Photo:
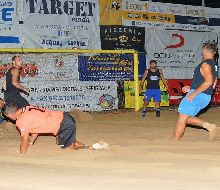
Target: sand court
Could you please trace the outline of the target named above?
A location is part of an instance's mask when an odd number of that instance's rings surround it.
[[[29,148],[27,155],[19,155],[19,151],[20,137],[17,130],[15,130],[11,124],[7,124],[7,130],[1,125],[2,133],[0,137],[0,189],[7,190],[16,189],[20,189],[24,190],[28,189],[67,190],[71,189],[90,190],[108,190],[112,189],[121,190],[153,189],[158,190],[167,189],[172,190],[183,189],[216,190],[220,188],[220,134],[218,129],[214,140],[208,140],[209,136],[206,130],[187,127],[184,136],[181,141],[177,142],[172,140],[172,136],[177,116],[176,110],[171,111],[167,110],[162,110],[160,118],[156,118],[154,112],[150,112],[145,118],[141,117],[140,112],[126,112],[97,114],[92,114],[77,112],[74,113],[77,121],[77,138],[88,145],[103,140],[109,142],[109,148],[105,150],[94,151],[88,150],[73,151],[60,149],[55,143],[55,138],[51,136],[40,136],[37,140],[35,145]],[[220,112],[220,108],[211,108],[206,112],[199,117],[220,126],[220,121],[219,116]]]

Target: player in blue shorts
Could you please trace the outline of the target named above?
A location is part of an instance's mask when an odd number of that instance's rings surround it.
[[[182,99],[178,109],[179,115],[178,120],[176,124],[176,128],[174,132],[174,139],[179,140],[183,136],[185,129],[187,123],[192,125],[199,126],[208,130],[209,132],[209,140],[214,139],[216,132],[216,125],[203,121],[195,116],[210,103],[211,97],[213,93],[213,89],[214,89],[217,82],[217,64],[215,60],[215,55],[217,52],[217,48],[216,44],[212,43],[207,43],[203,45],[202,52],[203,56],[203,60],[195,69],[192,81],[191,86],[186,86],[182,88],[183,92],[188,94]]]
[[[148,107],[150,100],[151,102],[151,97],[154,100],[156,109],[156,117],[160,117],[160,109],[161,93],[159,84],[159,80],[161,79],[165,85],[168,90],[168,85],[163,75],[162,70],[158,69],[157,68],[157,63],[155,60],[151,60],[149,69],[146,69],[142,78],[140,85],[140,94],[142,91],[143,85],[145,81],[146,80],[147,80],[147,84],[146,89],[147,89],[145,95],[144,104],[142,112],[142,115],[144,118],[147,112],[147,105]]]

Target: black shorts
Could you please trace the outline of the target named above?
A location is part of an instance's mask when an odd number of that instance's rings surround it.
[[[71,145],[71,144],[76,142],[76,127],[74,118],[67,113],[64,113],[64,116],[62,121],[60,125],[60,128],[57,135],[57,141],[58,145],[62,148],[65,148]]]
[[[6,104],[10,103],[15,105],[18,106],[19,109],[30,105],[28,101],[22,96],[21,97],[20,93],[6,93],[5,91],[4,95],[4,99],[6,103]]]

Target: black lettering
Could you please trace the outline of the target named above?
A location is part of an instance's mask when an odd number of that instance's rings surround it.
[[[93,16],[93,6],[95,9],[95,3],[88,2],[89,9],[89,13],[88,16]]]
[[[48,8],[47,5],[47,1],[46,0],[42,0],[38,14],[39,12],[41,15],[41,11],[43,11],[43,14],[49,14]]]
[[[51,14],[57,14],[61,15],[62,13],[62,11],[60,7],[61,7],[61,2],[58,0],[51,0]]]
[[[35,1],[37,4],[37,0],[26,0],[26,3],[29,2],[29,10],[30,8],[29,13],[35,13]]]
[[[83,11],[84,3],[85,2],[76,2],[76,16],[80,16],[85,16],[83,14],[86,14],[84,13],[86,12],[82,13],[82,15],[81,14],[81,11]]]
[[[64,12],[69,15],[72,15],[74,10],[75,9],[71,7],[70,9],[69,5],[70,3],[72,7],[73,5],[73,1],[67,1],[65,2],[64,3]]]

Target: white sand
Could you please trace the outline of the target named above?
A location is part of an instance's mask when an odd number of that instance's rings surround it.
[[[161,118],[155,118],[155,113],[151,112],[146,118],[141,118],[140,113],[130,112],[113,114],[95,114],[91,115],[83,114],[80,118],[77,126],[78,130],[77,136],[79,140],[87,144],[91,144],[105,139],[110,145],[109,150],[95,151],[81,150],[77,151],[61,150],[55,143],[54,137],[50,136],[43,136],[39,137],[35,145],[30,147],[26,155],[22,155],[18,154],[20,139],[18,132],[10,125],[8,127],[8,132],[4,131],[4,135],[0,137],[0,190],[98,190],[208,190],[220,190],[220,141],[216,140],[212,141],[208,141],[208,134],[205,130],[199,129],[187,128],[183,139],[179,142],[172,141],[171,138],[177,117],[176,111],[162,111]],[[200,116],[210,122],[215,123],[220,126],[220,109],[216,108],[211,108],[206,113]]]

